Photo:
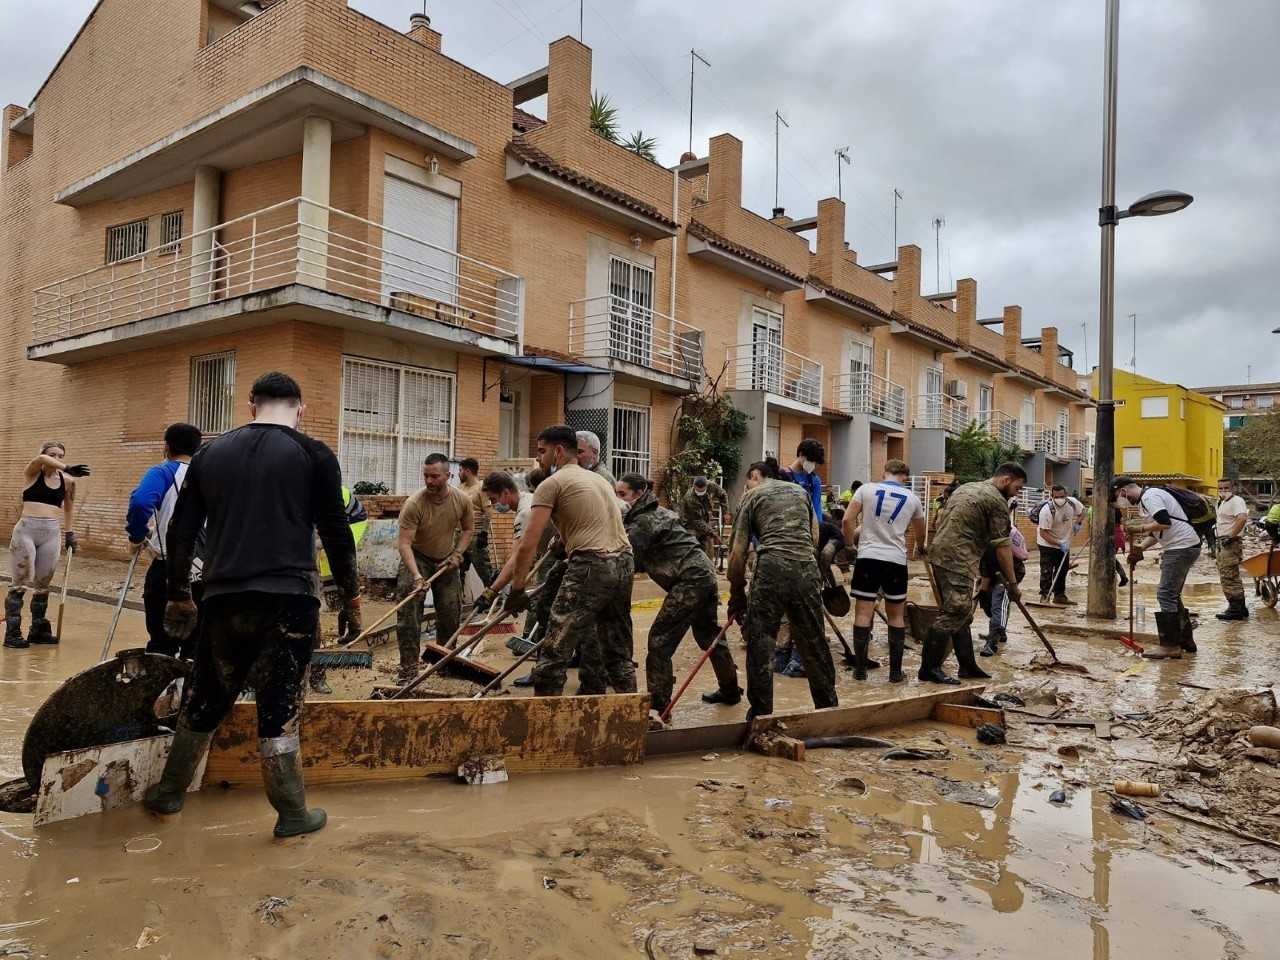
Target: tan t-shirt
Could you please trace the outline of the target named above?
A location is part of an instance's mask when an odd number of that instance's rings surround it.
[[[444,560],[452,551],[463,522],[474,523],[474,511],[470,498],[458,488],[449,486],[442,502],[436,503],[429,499],[426,488],[421,489],[406,500],[399,519],[399,529],[413,531],[413,549],[432,560]]]
[[[533,507],[551,506],[551,521],[559,532],[568,555],[581,551],[598,551],[610,553],[632,552],[615,494],[604,478],[575,464],[567,464],[540,483],[533,495]]]
[[[477,533],[489,529],[490,514],[491,508],[487,497],[482,493],[482,482],[477,478],[468,483],[459,483],[458,488],[471,499]]]

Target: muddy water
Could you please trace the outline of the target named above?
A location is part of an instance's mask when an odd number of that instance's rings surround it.
[[[1277,894],[1245,886],[1251,879],[1211,836],[1186,837],[1184,824],[1164,816],[1142,824],[1116,817],[1084,762],[1063,766],[1053,747],[1076,732],[1010,731],[1017,746],[981,748],[967,729],[921,724],[889,733],[893,740],[949,749],[946,761],[882,762],[874,751],[813,751],[804,765],[736,753],[660,759],[632,768],[521,777],[503,785],[469,788],[438,780],[310,791],[330,813],[330,827],[312,837],[271,841],[272,812],[257,791],[206,791],[192,797],[182,815],[164,822],[133,808],[33,830],[29,817],[0,813],[0,956],[97,957],[123,951],[159,958],[274,957],[590,958],[644,955],[647,937],[654,957],[689,957],[694,944],[710,944],[727,957],[1116,957],[1273,957]],[[1027,672],[1037,642],[1015,621],[1009,648],[992,665],[998,679],[1049,680],[1082,711],[1101,702],[1138,708],[1185,695],[1177,680],[1211,685],[1272,680],[1280,623],[1269,613],[1240,628],[1205,622],[1201,655],[1174,663],[1139,662],[1112,640],[1054,636],[1061,658],[1087,663],[1095,679]],[[0,654],[0,775],[17,776],[22,733],[31,714],[58,681],[95,660],[111,609],[73,601],[64,646]],[[695,696],[713,685],[700,675],[680,711],[681,724],[740,717],[743,709],[705,706]],[[889,688],[880,670],[864,685],[841,674],[842,703],[914,692],[915,683]],[[777,678],[778,709],[808,705],[805,681]],[[126,611],[117,647],[141,644],[141,615]],[[654,610],[636,611],[638,652]],[[1048,803],[1049,792],[1065,784],[1070,795],[1065,807]],[[502,664],[506,652],[495,642],[485,658]],[[688,669],[694,653],[681,650],[676,676]],[[1217,609],[1216,597],[1194,597],[1207,613]],[[1046,618],[1081,623],[1069,613],[1048,610]]]

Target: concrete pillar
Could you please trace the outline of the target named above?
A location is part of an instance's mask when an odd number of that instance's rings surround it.
[[[945,472],[945,430],[930,428],[912,428],[908,434],[908,461],[914,474]]]
[[[219,221],[221,182],[221,171],[211,166],[198,166],[195,171],[192,212],[191,268],[189,282],[189,301],[192,306],[209,302],[215,272],[219,265],[214,262],[212,251],[215,235],[210,231]]]
[[[321,288],[325,286],[327,271],[327,233],[329,226],[332,138],[332,123],[327,117],[309,116],[304,119],[302,168],[300,195],[303,199],[299,206],[299,257],[297,267],[298,281]]]
[[[828,454],[831,478],[843,486],[855,480],[867,482],[871,479],[871,449],[872,433],[870,427],[870,416],[866,414],[854,414],[850,420],[832,422]]]
[[[741,452],[741,465],[738,474],[728,491],[735,504],[744,492],[747,469],[751,463],[762,459],[764,455],[768,417],[768,410],[763,391],[742,391],[730,390],[725,393],[736,408],[746,413],[748,418],[746,434],[739,444]]]

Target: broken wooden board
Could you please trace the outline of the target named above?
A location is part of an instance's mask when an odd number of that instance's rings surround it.
[[[1003,728],[1006,724],[1004,710],[942,702],[934,704],[931,714],[931,719],[975,729],[985,724],[992,724]]]
[[[478,700],[315,701],[304,704],[301,727],[302,757],[306,781],[310,784],[366,782],[411,779],[445,772],[452,776],[466,759],[477,755],[501,756],[512,773],[632,764],[643,761],[649,702],[645,694],[600,696],[494,698]],[[254,785],[261,783],[255,703],[237,703],[214,736],[203,784]]]
[[[1039,624],[1043,630],[1074,636],[1118,638],[1122,636],[1130,637],[1140,644],[1158,644],[1158,635],[1150,633],[1131,633],[1126,629],[1099,626],[1055,623],[1050,621],[1040,621]]]
[[[930,718],[936,703],[968,705],[985,689],[981,684],[967,687],[952,687],[930,693],[853,705],[772,715],[755,719],[751,725],[741,722],[654,731],[646,735],[646,754],[652,756],[677,753],[742,748],[750,735],[755,736],[774,728],[788,736],[802,741],[809,738],[850,734],[878,727],[892,726]]]
[[[442,671],[447,675],[452,675],[485,685],[501,674],[501,670],[479,661],[469,659],[464,655],[458,655]],[[435,663],[451,653],[450,649],[433,642],[423,642],[422,658],[424,662]]]
[[[140,801],[147,788],[159,781],[174,737],[166,734],[137,740],[50,754],[44,762],[35,809],[34,824],[38,826],[123,807]],[[191,789],[199,789],[205,763],[203,758],[197,768]]]

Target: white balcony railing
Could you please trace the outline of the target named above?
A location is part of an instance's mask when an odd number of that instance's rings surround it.
[[[41,344],[290,284],[298,284],[416,314],[498,338],[519,341],[523,328],[524,280],[512,273],[365,219],[297,197],[152,248],[131,260],[103,266],[36,290],[32,342]]]
[[[962,433],[971,421],[968,404],[944,394],[923,394],[915,397],[914,424],[915,428],[932,429],[942,429],[949,433],[956,434]]]
[[[1032,445],[1030,449],[1054,458],[1061,459],[1065,457],[1065,441],[1056,429],[1042,424],[1031,424]]]
[[[1078,460],[1085,467],[1093,467],[1093,439],[1089,435],[1077,434],[1072,434],[1068,437],[1066,453],[1067,458]]]
[[[991,435],[1007,446],[1017,446],[1020,442],[1020,427],[1018,419],[1000,411],[994,410],[979,413],[976,419]]]
[[[820,407],[822,403],[822,364],[773,343],[760,341],[729,346],[726,350],[728,389],[747,390],[763,390],[783,398],[814,407]]]
[[[703,371],[702,332],[692,326],[618,296],[609,295],[575,301],[570,304],[569,331],[569,353],[583,359],[612,359],[626,362],[701,384]]]
[[[906,426],[906,396],[904,387],[868,371],[861,371],[831,377],[831,400],[835,407],[848,414],[867,414],[900,426]]]

